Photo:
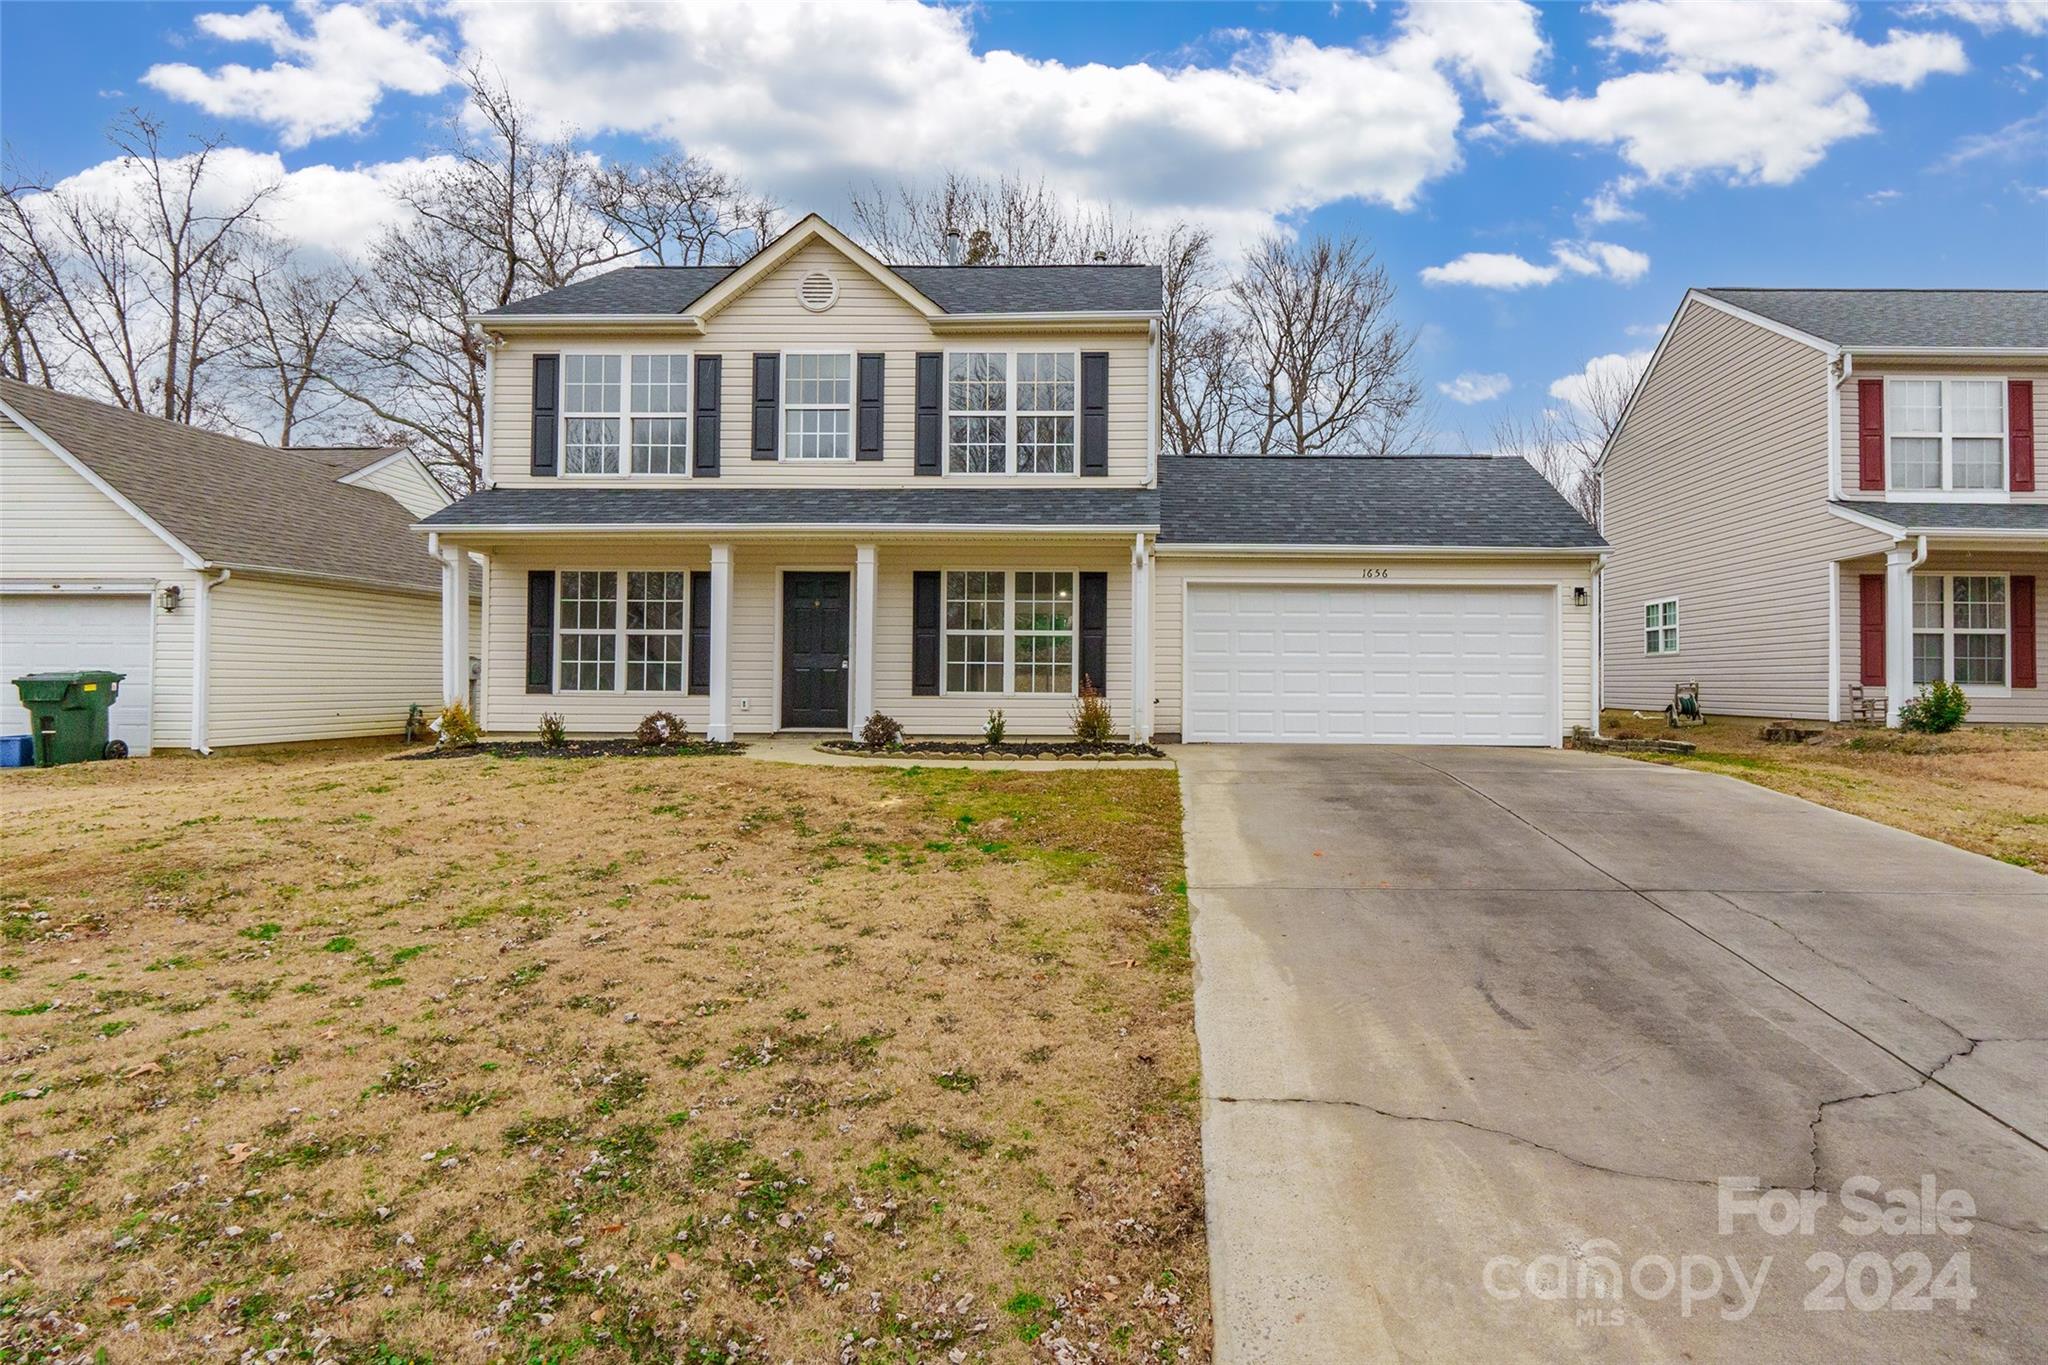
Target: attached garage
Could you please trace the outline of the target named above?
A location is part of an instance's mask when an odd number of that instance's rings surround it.
[[[152,656],[150,597],[146,594],[107,595],[0,593],[0,687],[4,687],[4,701],[0,701],[0,734],[26,734],[32,726],[10,681],[26,673],[99,668],[125,673],[117,702],[109,715],[110,737],[125,742],[131,754],[145,755],[151,748]]]
[[[1186,585],[1184,740],[1230,742],[1551,745],[1560,733],[1558,592],[1541,586],[1196,583]]]

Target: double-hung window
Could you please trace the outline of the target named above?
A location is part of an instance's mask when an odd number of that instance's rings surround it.
[[[1886,429],[1890,467],[1889,488],[1905,491],[1996,491],[2006,489],[2007,450],[2006,383],[2003,379],[1892,378],[1886,380]]]
[[[964,351],[947,353],[946,471],[953,474],[1072,474],[1076,473],[1078,416],[1078,353],[1070,351]]]
[[[958,570],[945,573],[945,692],[949,694],[1073,695],[1076,690],[1077,627],[1075,600],[1076,575],[1069,571],[1036,571]]]
[[[590,352],[564,354],[561,359],[562,469],[565,475],[688,474],[691,356],[685,353]]]
[[[687,686],[688,572],[678,570],[562,570],[558,575],[557,634],[558,692],[682,692]]]
[[[1912,582],[1913,681],[1920,686],[1941,678],[1959,685],[2002,687],[2008,684],[2009,627],[2008,580],[2002,575],[1960,575],[1914,574]]]
[[[785,460],[847,460],[851,458],[852,354],[840,353],[786,353],[782,356],[784,424],[782,456]]]
[[[1644,610],[1645,653],[1653,656],[1679,653],[1679,615],[1677,598],[1646,604]]]

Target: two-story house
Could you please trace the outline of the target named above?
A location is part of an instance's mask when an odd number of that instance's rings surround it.
[[[1161,456],[1158,336],[1162,279],[1153,266],[889,266],[813,215],[737,268],[627,268],[524,300],[481,319],[490,341],[486,488],[421,522],[439,556],[486,564],[481,722],[493,733],[529,733],[552,711],[579,733],[626,733],[647,711],[669,709],[711,737],[785,730],[850,731],[881,710],[916,734],[975,734],[998,707],[1015,735],[1064,733],[1084,678],[1102,692],[1129,735],[1215,739],[1466,741],[1550,745],[1593,714],[1593,574],[1602,542],[1523,461],[1477,458],[1310,460]]]
[[[2048,291],[1713,288],[1688,292],[1602,454],[1603,532],[1613,547],[1601,654],[1608,705],[1661,709],[1678,681],[1700,681],[1706,709],[1733,714],[1841,720],[1863,707],[1896,726],[1900,704],[1935,678],[1960,684],[1971,701],[1971,722],[2048,722],[2040,583],[2048,572],[2048,495],[2036,481],[2035,432],[2048,410]]]

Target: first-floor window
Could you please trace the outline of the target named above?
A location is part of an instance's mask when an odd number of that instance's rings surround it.
[[[2009,631],[2007,580],[2003,575],[1915,575],[1912,588],[1913,638],[1913,681],[1920,686],[1941,678],[1959,685],[2004,686],[2008,681],[2007,666]]]
[[[685,683],[685,651],[688,629],[688,575],[679,571],[632,571],[627,573],[624,631],[625,635],[625,688],[629,691],[683,691]]]
[[[1664,601],[1646,604],[1644,625],[1645,635],[1645,653],[1650,654],[1673,654],[1679,651],[1679,628],[1678,603],[1676,598]]]
[[[1075,574],[1067,571],[980,571],[949,571],[945,576],[945,690],[949,693],[1073,695],[1076,687],[1077,628],[1075,604]]]
[[[564,691],[606,691],[615,688],[617,651],[617,576],[611,572],[565,571],[559,576],[559,690]]]

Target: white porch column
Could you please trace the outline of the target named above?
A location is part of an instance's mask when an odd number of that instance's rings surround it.
[[[1132,694],[1130,717],[1130,738],[1133,743],[1146,743],[1151,732],[1152,668],[1150,644],[1153,604],[1151,553],[1145,537],[1141,532],[1135,539],[1131,562],[1131,621],[1130,634]]]
[[[468,597],[468,568],[466,552],[443,543],[442,594],[444,656],[444,704],[469,700],[470,617]]]
[[[1912,687],[1912,571],[1926,558],[1926,542],[1922,537],[1916,549],[1904,544],[1894,545],[1886,554],[1885,634],[1886,723],[1889,728],[1901,728],[1900,711]]]
[[[1841,567],[1839,561],[1830,561],[1827,567],[1826,579],[1828,598],[1827,616],[1828,630],[1827,655],[1827,696],[1825,714],[1829,723],[1838,723],[1841,718],[1842,691],[1841,616]]]
[[[876,710],[874,652],[877,588],[877,546],[870,544],[857,544],[853,589],[852,656],[850,663],[850,687],[849,730],[856,734],[868,716]]]
[[[730,544],[710,545],[711,602],[709,715],[707,725],[708,737],[714,741],[730,741],[733,736],[730,714],[729,653],[731,602],[732,553]]]

